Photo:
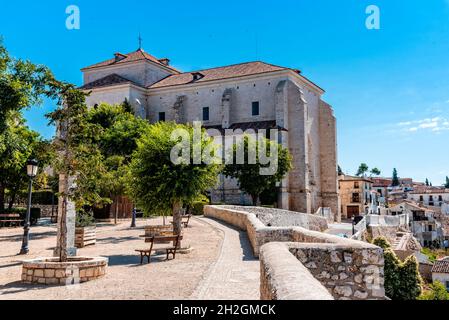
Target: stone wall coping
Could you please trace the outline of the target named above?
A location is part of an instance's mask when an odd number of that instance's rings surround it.
[[[361,248],[378,248],[371,244],[364,242],[347,238],[340,237],[335,235],[323,233],[324,232],[310,230],[302,227],[297,226],[287,227],[275,227],[267,226],[258,219],[255,214],[248,212],[237,210],[231,209],[226,206],[214,205],[208,205],[204,207],[206,211],[208,206],[213,209],[225,211],[229,213],[233,213],[237,215],[242,215],[247,218],[247,222],[241,220],[241,225],[237,226],[241,228],[246,231],[246,228],[242,228],[246,223],[250,223],[254,228],[256,232],[264,232],[279,231],[283,230],[293,235],[295,233],[299,233],[300,235],[313,237],[327,243],[332,243],[354,247]]]
[[[104,266],[108,264],[108,258],[104,257],[86,257],[78,256],[71,260],[69,257],[69,261],[65,262],[58,262],[59,258],[55,257],[44,257],[27,260],[22,261],[23,267],[28,268],[46,268],[44,269],[53,268],[55,269],[60,268],[70,267],[72,266],[81,267]]]
[[[329,292],[310,272],[307,268],[290,253],[285,243],[275,242],[271,242],[261,246],[260,254],[261,268],[265,269],[264,274],[268,276],[267,282],[269,286],[266,290],[270,291],[269,296],[263,296],[268,293],[262,291],[261,299],[292,300],[334,300],[333,296]]]
[[[283,242],[283,244],[292,249],[296,248],[303,249],[305,248],[310,249],[326,249],[339,250],[337,249],[346,250],[355,250],[359,249],[374,250],[382,250],[381,248],[372,244],[362,242],[360,243],[352,243],[354,242],[348,243],[323,243],[289,242]]]

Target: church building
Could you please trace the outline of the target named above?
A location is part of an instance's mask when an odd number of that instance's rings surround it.
[[[278,187],[278,207],[301,212],[314,213],[320,208],[329,207],[335,215],[339,212],[337,178],[336,121],[331,106],[322,100],[324,90],[301,74],[299,70],[258,61],[242,63],[208,69],[184,72],[172,67],[168,58],[156,58],[143,50],[139,49],[128,54],[116,53],[111,59],[82,68],[84,83],[81,89],[91,92],[87,99],[88,106],[93,106],[102,102],[113,104],[123,103],[126,98],[133,107],[136,115],[146,119],[150,122],[165,121],[175,121],[181,123],[201,121],[206,128],[225,129],[279,129],[281,143],[288,148],[293,157],[293,168]],[[249,204],[250,198],[242,194],[234,180],[220,177],[220,184],[211,193],[212,201],[218,203],[241,204]]]

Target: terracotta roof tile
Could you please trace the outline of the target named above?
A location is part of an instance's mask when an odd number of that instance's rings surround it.
[[[166,67],[178,73],[180,71],[170,66],[168,66],[162,63],[155,57],[147,53],[141,49],[135,51],[127,54],[116,53],[122,57],[122,59],[117,60],[114,58],[91,65],[82,69],[82,70],[114,65],[117,65],[125,63],[138,61],[145,60],[151,61],[161,66]]]
[[[449,273],[449,260],[437,260],[434,264],[433,268],[432,269],[432,273]]]
[[[258,61],[254,62],[250,62],[214,68],[202,70],[183,73],[169,76],[150,86],[150,88],[158,88],[170,86],[181,85],[192,83],[202,83],[208,81],[224,79],[257,74],[285,70],[289,70],[289,68],[282,67],[273,65]],[[198,80],[194,80],[194,74],[199,75]]]
[[[112,86],[114,85],[126,83],[130,83],[140,86],[134,82],[119,75],[115,74],[112,74],[84,85],[79,88],[84,90],[102,87]]]

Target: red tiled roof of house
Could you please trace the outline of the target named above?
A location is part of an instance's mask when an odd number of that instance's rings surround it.
[[[139,86],[138,84],[124,77],[117,74],[112,74],[110,75],[109,75],[81,86],[79,89],[86,90],[95,88],[111,86],[119,84],[127,83],[131,83],[136,85]]]
[[[125,54],[118,53],[116,54],[123,58],[118,60],[114,58],[91,65],[82,69],[83,70],[106,66],[117,65],[125,63],[139,61],[144,60],[151,61],[159,65],[171,69],[177,73],[181,72],[180,71],[170,66],[165,65],[155,57],[147,53],[141,49],[139,49],[133,52]]]
[[[432,273],[449,273],[449,260],[437,260],[432,268]]]
[[[288,68],[273,65],[259,61],[250,62],[226,66],[183,73],[169,76],[150,86],[149,88],[157,88],[194,83],[201,83],[209,81],[216,80],[239,77],[244,76],[271,72],[283,70],[292,70]],[[197,80],[193,79],[195,74],[199,76]]]

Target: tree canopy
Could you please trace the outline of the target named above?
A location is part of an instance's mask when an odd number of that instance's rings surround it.
[[[361,163],[356,173],[356,176],[361,176],[365,175],[366,172],[368,172],[369,168],[367,164],[365,163]]]
[[[31,158],[39,159],[39,165],[41,169],[47,165],[53,157],[53,153],[50,143],[42,139],[38,133],[29,129],[26,125],[22,115],[18,112],[10,112],[6,120],[6,128],[0,134],[0,211],[4,211],[5,197],[5,193],[8,192],[10,198],[9,205],[11,207],[16,197],[26,191],[29,179],[26,173],[26,163]],[[40,170],[38,176],[35,181],[45,183],[45,176],[42,170]]]
[[[47,67],[11,57],[4,45],[0,37],[0,128],[0,132],[5,131],[10,112],[20,111],[25,108],[41,104],[43,96],[53,98],[57,96],[56,82],[52,73]]]
[[[393,187],[401,185],[400,184],[400,182],[398,176],[397,169],[395,168],[393,169],[392,180],[392,185]]]
[[[378,246],[384,249],[384,283],[386,296],[387,296],[393,300],[415,300],[420,296],[422,289],[422,280],[418,268],[418,261],[414,255],[407,257],[404,262],[400,260],[392,249],[388,241],[383,237],[379,237],[373,240],[373,244]]]
[[[236,160],[239,152],[243,151],[243,163],[238,163],[238,161],[233,161],[230,164],[226,164],[223,172],[226,176],[236,178],[240,189],[248,194],[252,196],[253,205],[256,205],[259,197],[264,191],[273,189],[277,182],[281,181],[291,168],[291,156],[288,150],[276,142],[265,138],[257,139],[249,135],[245,135],[242,139],[233,145],[229,152],[229,158]],[[262,170],[267,168],[275,163],[263,163],[260,158],[260,154],[275,158],[277,162],[275,171],[268,174],[261,174]],[[250,146],[254,146],[254,161],[251,162],[249,158],[249,150]],[[276,150],[276,155],[271,155],[271,150]]]
[[[175,232],[180,232],[180,208],[183,203],[189,204],[198,199],[209,189],[215,186],[220,168],[218,164],[207,164],[203,162],[194,165],[194,149],[202,152],[216,148],[213,141],[203,130],[200,142],[193,139],[193,127],[172,122],[160,122],[148,126],[137,143],[137,149],[133,155],[130,167],[130,178],[128,182],[130,193],[137,204],[148,214],[154,214],[165,213],[172,210],[174,216]],[[187,161],[176,163],[172,161],[172,152],[182,141],[182,137],[172,137],[176,129],[186,134],[190,146],[187,151]]]

